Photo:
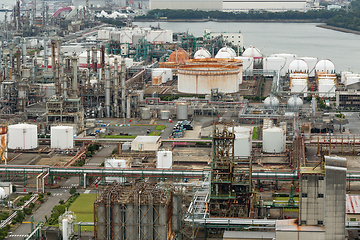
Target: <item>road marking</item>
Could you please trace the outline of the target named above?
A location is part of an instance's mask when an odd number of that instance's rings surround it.
[[[24,238],[29,236],[27,235],[10,235],[7,237],[19,237]]]
[[[90,190],[86,190],[85,189],[84,194],[88,194],[92,191]]]

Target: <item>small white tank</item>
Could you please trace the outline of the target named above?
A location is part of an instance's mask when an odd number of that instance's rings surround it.
[[[6,193],[4,188],[2,187],[0,187],[0,200],[7,198],[6,197]]]
[[[160,113],[160,119],[165,120],[171,119],[170,118],[170,111],[168,110],[161,110]]]
[[[157,164],[156,166],[157,168],[170,169],[172,168],[173,160],[172,156],[172,152],[167,150],[159,150],[157,153]]]
[[[16,125],[12,125],[8,126],[8,148],[11,149],[34,149],[38,147],[37,125],[23,124],[14,124]]]
[[[51,129],[51,148],[60,149],[72,149],[73,147],[73,127],[69,126],[52,126]]]
[[[252,141],[251,136],[247,134],[235,133],[234,150],[234,156],[237,157],[249,157],[251,154],[252,145]]]
[[[127,164],[127,160],[123,159],[107,158],[104,162],[104,167],[107,168],[127,168],[128,166]],[[105,177],[105,181],[109,183],[110,182],[116,181],[120,183],[121,183],[126,181],[126,177]]]
[[[264,130],[263,131],[263,152],[268,153],[281,153],[285,151],[286,151],[286,135],[283,129],[282,128],[274,127],[275,128],[271,128]]]
[[[264,108],[267,109],[277,109],[279,106],[279,102],[278,98],[274,97],[276,96],[271,95],[267,97],[264,101]]]

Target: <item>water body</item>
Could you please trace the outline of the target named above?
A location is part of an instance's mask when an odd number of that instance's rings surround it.
[[[316,27],[316,23],[254,23],[232,22],[227,23],[223,22],[136,22],[135,25],[146,27],[150,25],[155,26],[159,24],[161,28],[173,30],[173,32],[186,32],[194,34],[194,36],[203,36],[204,29],[208,28],[215,32],[234,32],[241,31],[244,37],[244,44],[245,48],[251,45],[260,49],[265,56],[268,56],[275,53],[292,53],[302,57],[316,57],[319,59],[329,59],[334,62],[336,68],[336,72],[347,71],[349,70],[355,73],[360,73],[360,35],[340,32]]]

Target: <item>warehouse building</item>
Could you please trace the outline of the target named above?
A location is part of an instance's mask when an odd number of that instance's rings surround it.
[[[222,10],[223,1],[221,0],[199,0],[195,1],[189,0],[150,0],[149,2],[149,6],[150,10],[157,9],[183,9],[202,10],[206,11],[209,10]]]

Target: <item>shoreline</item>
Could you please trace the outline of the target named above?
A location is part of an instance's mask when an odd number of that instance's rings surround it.
[[[270,20],[232,20],[212,19],[135,19],[134,22],[244,22],[257,23],[255,22],[264,23],[268,22],[273,23],[322,23],[322,21],[316,20],[282,20],[278,19]]]
[[[346,33],[350,33],[358,35],[360,35],[360,31],[357,31],[343,28],[331,26],[326,24],[320,24],[315,26],[318,27],[331,30],[338,31]]]

